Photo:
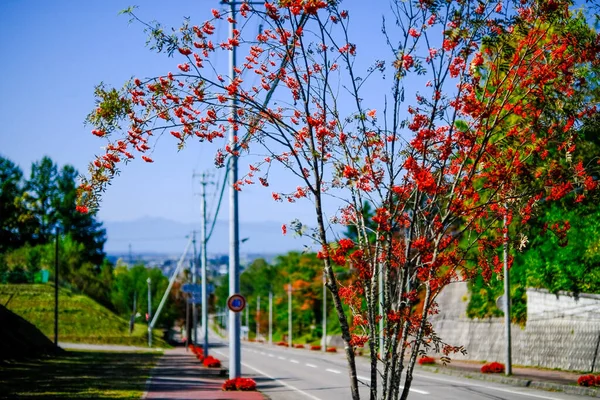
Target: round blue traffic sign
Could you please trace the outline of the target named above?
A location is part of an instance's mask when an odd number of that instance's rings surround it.
[[[242,295],[238,294],[233,294],[228,298],[227,303],[229,309],[233,312],[238,312],[242,311],[245,307],[246,303],[246,300]]]

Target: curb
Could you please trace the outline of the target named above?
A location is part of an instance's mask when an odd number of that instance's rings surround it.
[[[456,369],[424,366],[420,366],[419,369],[429,372],[466,378],[493,382],[498,383],[507,384],[519,387],[526,387],[550,391],[560,391],[564,393],[594,397],[600,397],[600,390],[592,388],[573,385],[568,385],[552,382],[526,379],[515,377],[509,377],[500,375],[486,374],[470,371],[463,371]]]

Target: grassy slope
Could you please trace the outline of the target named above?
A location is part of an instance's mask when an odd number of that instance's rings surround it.
[[[129,335],[128,322],[86,296],[75,294],[68,290],[62,288],[59,292],[59,341],[66,342],[99,343],[137,345],[147,345],[146,325],[137,324],[133,334]],[[52,340],[54,336],[54,286],[47,284],[11,284],[7,285],[0,285],[0,304],[8,303],[7,308],[33,324]],[[156,330],[153,342],[154,346],[165,346],[164,342],[160,340],[161,332]]]
[[[151,370],[161,355],[156,353],[133,353],[85,352],[69,351],[62,355],[51,358],[33,359],[5,364],[0,364],[0,399],[28,398],[61,399],[138,399],[142,396],[146,382]]]

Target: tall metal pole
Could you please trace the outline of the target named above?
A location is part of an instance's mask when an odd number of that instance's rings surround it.
[[[152,348],[152,330],[150,322],[151,322],[152,318],[152,314],[151,293],[151,279],[149,276],[147,280],[148,290],[148,316],[147,320],[148,324],[148,346]]]
[[[269,337],[268,339],[269,345],[272,345],[272,332],[273,312],[273,296],[272,292],[269,292]]]
[[[188,347],[190,343],[190,326],[189,322],[190,306],[190,299],[189,295],[185,296],[186,306],[186,351],[188,351]]]
[[[201,305],[202,309],[203,348],[204,355],[208,356],[209,347],[208,344],[208,310],[207,287],[207,245],[206,222],[206,179],[206,175],[202,174],[201,188],[202,208],[201,244],[201,272],[202,286],[201,291],[202,301]]]
[[[192,274],[192,282],[195,286],[197,283],[197,260],[196,237],[196,231],[192,232],[193,251]],[[194,300],[192,303],[192,309],[193,341],[194,345],[198,343],[197,330],[198,315],[197,314],[197,307],[195,301],[197,297],[193,296]]]
[[[260,296],[257,296],[257,306],[256,325],[256,340],[258,341],[260,338]]]
[[[54,317],[54,343],[56,348],[58,348],[58,318],[59,296],[59,237],[60,231],[57,227],[56,231],[55,246],[55,272],[54,276],[55,292]]]
[[[326,307],[327,301],[327,291],[326,282],[327,284],[326,278],[325,271],[323,271],[323,308],[322,315],[323,313],[322,322],[322,351],[326,353],[327,341],[327,305]]]
[[[288,284],[288,345],[290,348],[293,347],[292,334],[292,288],[291,284]]]
[[[504,302],[505,314],[506,344],[506,356],[505,375],[511,375],[512,373],[511,340],[511,326],[510,283],[510,279],[508,265],[508,234],[507,217],[505,213],[503,221],[504,229],[504,238],[503,253],[504,263],[503,267],[504,271]]]
[[[383,276],[383,264],[379,263],[379,268],[378,285],[379,291],[378,295],[379,295],[378,299],[379,305],[379,315],[383,316],[384,297]],[[379,323],[379,347],[380,351],[379,351],[381,359],[385,361],[384,346],[384,319],[385,318],[381,317]]]
[[[229,296],[239,293],[239,224],[238,193],[234,185],[238,181],[237,158],[234,154],[230,160],[230,185],[229,192],[230,196],[229,213],[230,244],[229,255]],[[229,375],[230,379],[240,377],[241,373],[241,343],[240,339],[241,317],[239,313],[233,312],[229,312],[229,341],[230,345],[229,352]],[[237,135],[237,108],[238,104],[237,97],[233,95],[230,102],[232,123],[230,124],[229,135],[229,140],[235,153],[238,148],[235,138]],[[236,29],[236,15],[235,2],[231,1],[230,4],[231,21],[229,25],[229,39],[234,39],[234,32]],[[236,48],[234,45],[230,52],[229,64],[230,70],[230,78],[232,82],[236,77]]]

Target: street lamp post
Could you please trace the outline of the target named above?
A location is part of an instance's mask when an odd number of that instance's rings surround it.
[[[260,337],[260,296],[258,296],[257,299],[257,307],[256,326],[256,341],[259,341]]]
[[[148,346],[152,348],[152,330],[151,326],[152,314],[151,293],[151,278],[149,277],[147,278],[148,292],[147,294],[148,298],[148,314],[147,318],[148,326]]]
[[[288,345],[291,349],[293,347],[292,334],[292,285],[288,283]]]
[[[327,281],[326,278],[325,271],[323,271],[323,307],[322,334],[322,351],[326,353],[327,337],[327,314],[326,310],[327,296],[327,289],[326,285]]]
[[[54,276],[55,290],[55,296],[54,319],[54,343],[56,348],[58,348],[58,318],[59,296],[59,237],[60,231],[57,227],[56,231],[55,246],[55,272]]]
[[[269,345],[272,345],[272,330],[273,310],[273,295],[271,291],[269,293],[269,335],[268,342],[269,340]]]

